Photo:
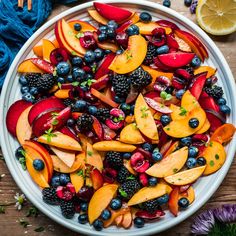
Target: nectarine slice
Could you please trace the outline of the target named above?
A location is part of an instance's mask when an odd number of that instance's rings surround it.
[[[75,188],[76,192],[77,193],[78,193],[80,189],[81,189],[84,184],[84,175],[85,175],[84,171],[86,170],[83,169],[81,169],[75,172],[71,173],[70,172],[70,176],[71,182]]]
[[[189,200],[189,204],[193,203],[193,202],[195,199],[195,192],[193,187],[191,185],[187,190],[186,192],[182,193],[179,194],[179,199],[184,197],[188,199]]]
[[[63,99],[69,98],[69,95],[70,89],[60,89],[56,91],[55,90],[54,96],[58,98]]]
[[[227,142],[231,140],[236,130],[234,126],[234,125],[227,123],[228,124],[224,124],[215,130],[211,137],[211,141],[216,141],[222,144]]]
[[[122,130],[120,134],[120,141],[125,143],[132,144],[140,144],[145,142],[145,140],[141,134],[135,123],[131,123],[131,124],[125,126]]]
[[[144,187],[141,189],[136,193],[133,196],[129,201],[128,204],[128,206],[130,206],[142,203],[153,199],[161,196],[167,193],[169,194],[170,193],[172,189],[169,185],[163,184],[158,183],[156,186],[152,187]]]
[[[44,73],[44,71],[36,66],[31,60],[32,59],[27,59],[23,61],[23,63],[22,61],[18,67],[17,71],[20,73]]]
[[[126,152],[133,152],[136,148],[136,146],[130,144],[126,144],[119,141],[116,141],[112,140],[110,141],[101,141],[94,144],[93,143],[93,148],[98,151],[109,151]]]
[[[128,48],[121,54],[116,56],[109,67],[109,69],[119,74],[125,74],[130,72],[134,70],[140,66],[145,58],[147,50],[147,43],[144,37],[140,35],[134,35],[129,37],[128,46]]]
[[[86,158],[86,164],[89,164],[93,166],[99,170],[101,171],[103,168],[103,162],[101,156],[97,150],[93,148],[92,143],[91,145],[88,141],[87,145]]]
[[[205,133],[208,129],[209,131],[209,129],[211,125],[207,117],[202,127],[201,126],[201,130],[200,128],[196,133],[197,134],[202,134]]]
[[[36,45],[33,47],[33,51],[35,55],[41,58],[43,57],[43,50],[42,45]]]
[[[178,172],[184,165],[188,157],[188,148],[186,147],[184,147],[170,154],[159,162],[156,163],[149,168],[146,172],[147,174],[155,177],[162,178],[173,174]]]
[[[87,22],[79,20],[73,20],[68,22],[69,26],[73,29],[75,34],[79,33],[77,32],[79,31],[75,31],[74,28],[74,24],[78,23],[79,24],[81,25],[81,29],[80,32],[88,32],[86,31],[92,32],[97,30],[94,26]]]
[[[79,140],[80,138],[80,143],[83,151],[86,152],[87,148],[87,143],[92,143],[90,139],[84,135],[80,133],[78,135]]]
[[[218,69],[208,66],[202,66],[198,67],[198,68],[194,70],[194,75],[201,74],[199,73],[207,72],[206,78],[208,78],[214,75],[215,75],[215,74],[217,70]]]
[[[206,147],[201,155],[202,156],[206,159],[206,167],[204,171],[203,175],[208,175],[213,173],[220,169],[223,165],[226,159],[226,153],[223,146],[219,142],[215,141],[210,141],[208,144],[207,149]]]
[[[207,166],[202,166],[198,167],[191,169],[180,172],[173,175],[168,176],[163,179],[167,182],[167,183],[179,186],[184,185],[190,184],[197,180],[203,173],[206,167]]]
[[[153,22],[146,23],[142,22],[137,22],[139,23],[134,24],[139,27],[139,30],[140,34],[149,35],[151,35],[153,30],[156,28],[161,28],[165,29],[166,34],[170,34],[172,31],[172,29],[168,27],[163,27],[158,24],[159,23]]]
[[[92,10],[88,10],[88,14],[97,22],[101,24],[106,25],[108,22],[108,20],[101,16],[97,11],[98,10],[96,10],[90,9]]]
[[[153,140],[159,140],[159,138],[156,123],[155,125],[155,121],[147,104],[142,94],[140,93],[135,103],[135,107],[134,112],[135,120],[137,124],[138,129],[147,137]]]
[[[91,224],[100,216],[102,212],[109,204],[112,199],[115,195],[118,187],[118,185],[114,184],[109,184],[107,185],[106,185],[97,190],[92,197],[89,203],[88,209],[88,213],[89,223]]]
[[[43,39],[42,42],[43,42],[42,46],[43,54],[43,59],[50,62],[50,55],[51,53],[55,48],[54,44],[49,40],[47,39]]]
[[[32,134],[32,129],[28,121],[28,115],[30,110],[32,106],[30,106],[23,111],[19,117],[18,121],[17,122],[16,129],[16,133],[17,139],[22,146],[24,142],[25,141],[30,139]]]
[[[122,224],[122,228],[123,227],[126,229],[130,228],[132,224],[132,216],[131,212],[127,212],[127,213],[123,215],[123,218],[121,226]]]

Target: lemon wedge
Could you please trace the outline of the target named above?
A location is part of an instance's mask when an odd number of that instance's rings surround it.
[[[197,7],[196,12],[197,20],[202,29],[209,33],[213,35],[226,35],[232,33],[236,30],[236,0],[200,0]]]

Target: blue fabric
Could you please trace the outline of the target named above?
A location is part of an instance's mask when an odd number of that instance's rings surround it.
[[[53,9],[53,5],[54,1],[50,0],[32,0],[32,10],[30,11],[27,10],[27,4],[25,1],[23,9],[18,8],[18,0],[0,0],[0,90],[1,90],[6,74],[11,63],[17,53],[25,42],[42,24],[48,17]],[[77,0],[59,0],[54,2],[65,4],[74,2]]]

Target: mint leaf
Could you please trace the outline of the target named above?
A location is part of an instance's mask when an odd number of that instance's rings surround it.
[[[52,122],[52,126],[53,124],[54,126],[58,124],[60,122],[56,119],[55,118]]]
[[[186,116],[187,112],[187,111],[184,107],[180,107],[180,111],[179,115],[182,116]]]
[[[131,174],[128,178],[127,176],[127,180],[132,180],[136,178],[132,175]]]
[[[90,156],[94,155],[93,154],[93,152],[91,151],[87,151],[87,154]]]
[[[75,87],[79,86],[79,82],[77,81],[75,81],[70,84],[73,84],[71,85]]]
[[[128,195],[124,190],[120,189],[118,190],[122,197],[126,198]]]
[[[61,89],[62,84],[59,82],[58,82],[57,86],[58,84],[59,89]]]
[[[84,37],[84,33],[80,32],[76,35],[74,36],[79,39],[82,37]]]
[[[25,157],[21,157],[20,159],[19,157],[19,163],[20,163],[23,170],[26,170],[27,169],[26,164],[26,158]]]

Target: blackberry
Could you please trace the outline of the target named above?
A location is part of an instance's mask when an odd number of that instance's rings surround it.
[[[134,180],[129,180],[122,184],[121,185],[119,188],[118,192],[119,192],[120,197],[126,200],[129,200],[141,187],[139,183],[136,179],[132,179]]]
[[[96,116],[100,121],[105,122],[106,119],[110,118],[110,110],[107,108],[99,108],[97,111]]]
[[[62,215],[66,218],[69,219],[73,218],[73,217],[75,213],[75,206],[73,202],[71,201],[61,201],[60,206]]]
[[[42,74],[39,80],[38,86],[35,87],[39,88],[40,91],[45,92],[50,90],[53,86],[56,81],[55,77],[51,74],[47,73],[49,74]]]
[[[142,208],[147,211],[151,213],[159,209],[158,199],[157,201],[157,199],[152,199],[154,200],[150,200],[142,203]]]
[[[39,73],[27,73],[25,76],[26,80],[27,79],[29,87],[38,87],[38,83],[41,76],[41,74]]]
[[[73,105],[74,104],[74,100],[70,98],[67,98],[63,100],[64,105],[68,107]]]
[[[58,205],[60,203],[60,199],[58,197],[56,193],[56,188],[48,187],[46,189],[45,187],[42,191],[42,198],[45,203],[52,205]]]
[[[112,83],[114,90],[115,94],[119,97],[127,97],[128,93],[129,95],[130,89],[130,83],[129,79],[126,75],[116,74],[115,74],[112,79]]]
[[[150,44],[148,44],[146,56],[144,60],[144,64],[147,65],[149,65],[153,63],[153,60],[156,55],[157,55],[156,48],[154,45]]]
[[[130,175],[131,174],[126,167],[122,166],[118,173],[117,177],[117,181],[120,183],[124,183],[126,180]]]
[[[185,68],[188,73],[193,76],[194,75],[194,71],[193,67],[189,66],[185,66],[187,67]]]
[[[83,113],[77,120],[77,124],[80,131],[83,132],[90,131],[92,129],[93,121],[94,123],[92,116],[85,113]]]
[[[111,167],[115,169],[120,169],[123,165],[123,160],[121,156],[121,153],[112,151],[110,151],[106,153],[106,163]]]
[[[134,88],[135,89],[139,91],[140,91],[145,87],[151,83],[152,79],[150,74],[142,69],[140,66],[139,68],[138,68],[130,74],[131,83]]]
[[[222,97],[224,93],[223,94],[223,89],[219,86],[216,85],[210,88],[206,88],[205,90],[207,94],[215,99],[218,99]]]

